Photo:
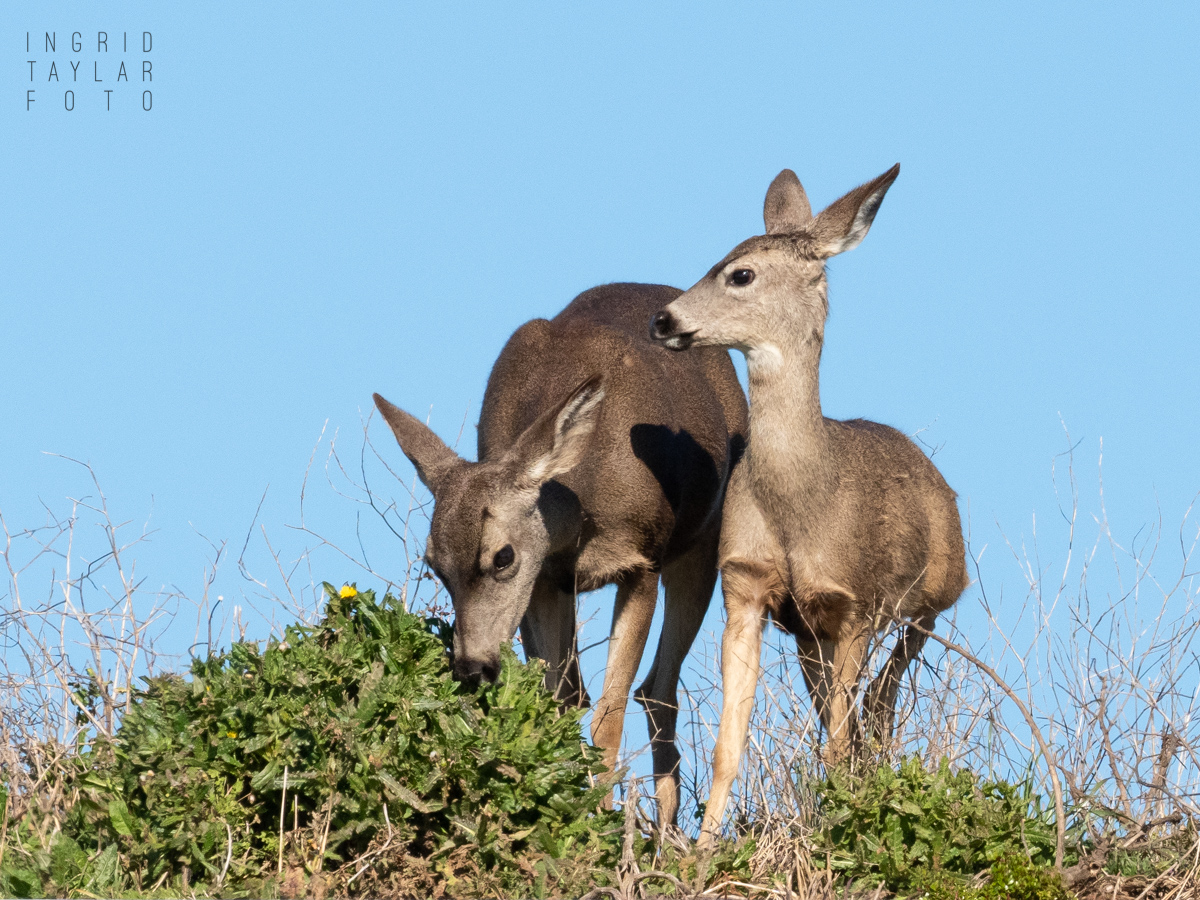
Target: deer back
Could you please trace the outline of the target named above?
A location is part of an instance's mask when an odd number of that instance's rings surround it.
[[[577,497],[586,521],[583,543],[592,540],[596,546],[580,555],[580,590],[640,557],[657,567],[682,552],[719,512],[728,472],[746,437],[747,405],[727,351],[714,348],[691,354],[676,354],[648,339],[647,326],[651,315],[682,292],[663,285],[609,284],[582,293],[554,319],[526,322],[508,341],[492,370],[484,397],[478,436],[478,460],[499,459],[530,424],[586,377],[601,372],[606,396],[585,459],[557,480]]]
[[[852,591],[868,615],[882,609],[889,615],[912,617],[941,612],[950,607],[966,587],[965,552],[955,494],[933,463],[910,438],[890,426],[861,419],[842,421],[825,419],[836,484],[818,527],[807,534],[803,553],[824,559],[832,575]]]

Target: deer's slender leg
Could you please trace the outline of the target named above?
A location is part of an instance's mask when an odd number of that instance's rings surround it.
[[[827,762],[836,764],[847,755],[859,739],[857,718],[853,703],[853,686],[858,683],[854,680],[848,688],[839,685],[834,665],[839,653],[838,643],[831,640],[803,640],[797,637],[797,646],[805,682],[826,737],[824,754]],[[843,729],[845,742],[839,744],[833,739],[839,727]],[[846,702],[840,706],[833,698],[840,695]]]
[[[829,672],[831,682],[827,699],[828,719],[826,723],[828,732],[825,753],[826,763],[836,764],[850,757],[859,738],[859,723],[855,697],[869,643],[869,633],[856,622],[848,622],[839,640],[832,644],[832,663]]]
[[[700,840],[702,845],[709,846],[717,837],[745,745],[759,674],[762,634],[767,621],[767,612],[779,585],[778,578],[757,565],[728,560],[722,570],[722,581],[727,617],[722,643],[722,707],[713,764],[713,785],[703,821]]]
[[[832,643],[796,638],[797,648],[805,683],[811,698],[821,726],[828,732],[829,728],[829,717],[828,700],[831,683]]]
[[[717,577],[717,535],[715,530],[711,537],[700,542],[684,556],[663,568],[662,579],[665,590],[665,604],[662,630],[653,666],[635,696],[646,712],[652,749],[655,786],[660,828],[676,824],[679,801],[679,753],[675,743],[679,707],[677,691],[681,666],[694,641],[708,608]]]
[[[910,663],[918,657],[927,639],[926,634],[906,626],[892,653],[877,677],[871,683],[864,697],[864,713],[872,739],[881,744],[889,743],[893,737],[896,699],[901,680]],[[916,619],[917,623],[927,630],[933,630],[937,614],[929,614]]]
[[[592,710],[592,742],[604,750],[604,762],[611,769],[615,767],[621,741],[625,711],[633,679],[644,649],[657,600],[658,576],[656,572],[642,568],[627,575],[619,580],[602,695]]]
[[[535,583],[530,604],[521,624],[521,634],[527,658],[536,657],[546,662],[546,686],[564,706],[586,706],[589,702],[579,669],[576,639],[576,601],[573,594],[560,590],[549,578],[539,577]]]

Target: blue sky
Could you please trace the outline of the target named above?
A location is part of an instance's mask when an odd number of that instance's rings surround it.
[[[1036,515],[1046,561],[1066,550],[1050,465],[1074,441],[1083,520],[1100,513],[1096,475],[1102,440],[1105,502],[1116,539],[1128,543],[1161,517],[1168,549],[1200,484],[1195,249],[1200,236],[1197,188],[1200,9],[1193,5],[937,4],[830,7],[763,2],[736,13],[707,4],[290,4],[12,3],[0,10],[2,198],[0,292],[0,505],[11,527],[27,527],[88,487],[80,471],[43,450],[90,461],[119,517],[156,530],[138,562],[148,588],[170,583],[198,596],[209,537],[240,545],[269,484],[258,522],[293,556],[306,542],[295,531],[301,480],[323,428],[355,460],[373,390],[422,415],[468,452],[489,367],[510,333],[528,318],[551,315],[592,284],[625,279],[689,286],[738,241],[761,230],[761,198],[780,168],[794,168],[817,209],[899,161],[903,170],[862,247],[833,261],[821,391],[827,416],[873,418],[921,435],[961,500],[992,596],[1026,590],[1002,540],[1030,540]],[[307,520],[348,549],[362,539],[376,569],[387,572],[395,541],[334,492],[310,490]],[[71,60],[83,60],[73,112],[63,109],[67,84],[43,81],[52,58],[65,79]],[[315,578],[371,585],[361,573],[329,554]],[[213,589],[232,599],[253,587],[226,564]],[[117,53],[116,35],[153,33],[151,53]],[[370,433],[398,472],[412,474],[377,422]],[[128,60],[134,83],[115,82],[118,59]],[[139,83],[142,58],[153,60],[153,85]],[[43,32],[57,32],[57,53],[44,52]],[[96,52],[96,31],[110,34],[108,55]],[[374,482],[401,499],[400,484]]]

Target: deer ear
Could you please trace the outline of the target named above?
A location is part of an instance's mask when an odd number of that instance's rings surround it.
[[[376,392],[373,397],[377,407],[392,430],[397,441],[407,458],[412,462],[420,479],[431,492],[436,494],[438,485],[447,472],[462,460],[447,446],[422,422],[389,402]]]
[[[537,485],[568,472],[581,461],[587,449],[588,440],[599,420],[601,404],[605,396],[602,374],[596,374],[579,384],[564,401],[538,418],[518,439],[513,451],[516,455],[527,479]]]
[[[854,248],[865,238],[886,193],[899,174],[900,167],[899,162],[881,176],[851,191],[836,201],[816,216],[809,230],[822,257],[830,257]]]
[[[786,169],[779,173],[770,185],[764,203],[764,222],[767,234],[787,233],[799,231],[812,219],[811,207],[805,192],[798,178],[792,170]]]

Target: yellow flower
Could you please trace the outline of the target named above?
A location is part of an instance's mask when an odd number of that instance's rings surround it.
[[[342,587],[339,592],[339,596],[344,599],[356,597],[357,591],[355,587],[347,584]]]
[[[227,736],[232,739],[237,737],[237,732],[233,731],[229,731],[228,733],[227,731]]]

